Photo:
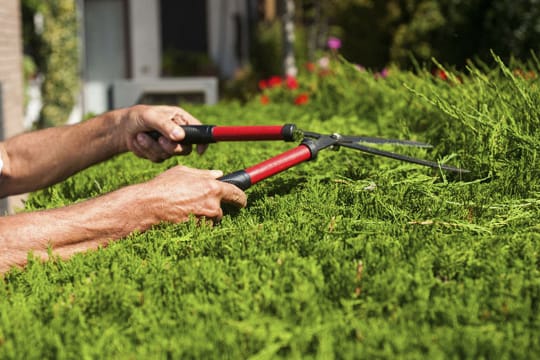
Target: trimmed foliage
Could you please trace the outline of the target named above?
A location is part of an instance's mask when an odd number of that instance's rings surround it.
[[[0,358],[271,358],[282,357],[293,358],[529,358],[540,351],[540,192],[539,181],[540,95],[538,78],[522,75],[538,71],[538,62],[517,71],[501,63],[494,70],[471,67],[465,75],[444,70],[444,76],[434,77],[429,73],[412,74],[391,69],[386,78],[343,64],[312,86],[309,102],[300,107],[290,103],[261,105],[258,99],[245,106],[231,104],[187,109],[208,124],[275,124],[291,122],[306,130],[414,139],[433,143],[434,149],[395,149],[407,154],[452,163],[473,170],[464,177],[346,150],[320,152],[317,161],[303,164],[249,188],[249,207],[226,215],[218,227],[197,226],[194,221],[183,224],[162,224],[143,234],[134,234],[103,249],[78,255],[68,261],[31,262],[24,271],[12,270],[0,284]],[[127,154],[91,168],[55,186],[33,194],[25,207],[30,210],[61,206],[111,191],[124,185],[143,181],[178,163],[201,168],[219,168],[229,172],[253,165],[293,146],[284,142],[215,143],[203,157],[175,158],[161,164],[151,164]]]

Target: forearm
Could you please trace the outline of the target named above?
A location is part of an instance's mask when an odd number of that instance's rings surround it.
[[[62,208],[14,215],[0,218],[0,273],[7,271],[11,267],[16,265],[21,266],[25,264],[28,253],[31,249],[38,258],[47,259],[48,248],[51,247],[54,255],[66,258],[77,252],[94,249],[101,245],[106,245],[109,241],[119,239],[126,236],[134,231],[144,231],[160,221],[153,214],[147,192],[143,192],[143,186],[133,185],[116,191],[97,198]]]
[[[0,197],[25,192],[33,191],[58,182],[87,167],[107,159],[126,150],[124,137],[117,133],[124,109],[107,113],[85,122],[74,125],[51,128],[39,131],[22,134],[8,140],[0,145],[0,150],[4,163],[0,187]]]
[[[219,221],[223,215],[221,204],[226,203],[241,207],[246,206],[246,196],[238,187],[216,179],[224,174],[220,171],[199,170],[178,166],[164,172],[144,183],[129,186],[94,199],[57,209],[0,217],[0,274],[15,265],[24,265],[29,251],[44,259],[48,258],[47,251],[50,246],[54,254],[66,258],[77,252],[93,249],[110,241],[122,238],[134,231],[143,231],[160,222],[171,222],[175,223],[187,221],[191,216]]]

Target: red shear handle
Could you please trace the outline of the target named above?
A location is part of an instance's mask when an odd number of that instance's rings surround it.
[[[298,164],[312,159],[312,153],[308,146],[302,144],[277,156],[249,168],[232,173],[219,178],[218,180],[233,184],[244,190],[258,182],[290,168]]]
[[[203,125],[190,125],[182,126],[185,132],[185,138],[180,142],[183,144],[206,144],[223,141],[242,141],[265,140],[275,140],[294,141],[297,131],[295,125],[291,124],[276,126],[225,126]],[[157,140],[162,135],[156,131],[147,132],[153,139]]]
[[[221,141],[239,141],[262,140],[278,140],[293,141],[294,139],[295,125],[289,124],[279,126],[217,126],[213,127],[212,132],[213,139],[218,142]]]

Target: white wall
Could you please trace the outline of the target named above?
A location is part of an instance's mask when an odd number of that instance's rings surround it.
[[[129,19],[132,74],[132,79],[142,79],[155,78],[160,76],[161,66],[161,43],[159,17],[160,18],[159,0],[129,0]]]
[[[84,112],[103,113],[109,109],[110,95],[110,90],[114,80],[124,78],[128,75],[126,65],[127,51],[124,7],[121,0],[80,0],[80,11],[83,19],[82,40],[84,50],[82,55],[84,80],[83,99]]]
[[[83,102],[84,112],[102,113],[108,110],[110,85],[116,80],[120,80],[126,77],[115,70],[119,66],[111,66],[110,70],[102,71],[107,65],[107,59],[100,59],[100,55],[105,58],[112,56],[122,57],[122,51],[130,51],[127,55],[132,80],[149,80],[159,78],[161,71],[161,54],[160,13],[159,0],[128,0],[128,26],[127,33],[129,45],[129,49],[122,49],[118,46],[111,50],[105,42],[118,44],[119,38],[118,34],[123,33],[125,28],[120,24],[109,24],[96,32],[102,32],[116,31],[117,35],[95,41],[92,56],[84,56],[88,61],[92,60],[99,69],[91,68],[86,63]],[[247,12],[245,0],[207,0],[209,57],[220,67],[222,77],[232,77],[236,71],[247,59],[236,59],[235,50],[235,31],[234,14],[240,14],[243,22],[242,28],[245,33],[243,37],[244,54],[247,54]],[[123,11],[114,0],[103,1],[100,7],[109,6],[114,12]],[[98,17],[95,21],[100,22],[117,15],[110,14],[102,19]],[[97,76],[88,76],[97,73],[109,74],[102,79]],[[79,2],[96,0],[78,0]],[[84,48],[89,50],[88,43]],[[115,74],[110,74],[114,70]]]

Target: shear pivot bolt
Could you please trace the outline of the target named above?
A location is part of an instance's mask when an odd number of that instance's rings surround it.
[[[338,142],[342,139],[342,136],[341,135],[337,133],[333,133],[330,137]],[[340,147],[336,144],[333,145],[329,148],[334,151],[338,151]]]

